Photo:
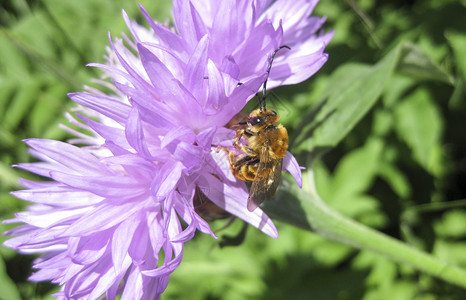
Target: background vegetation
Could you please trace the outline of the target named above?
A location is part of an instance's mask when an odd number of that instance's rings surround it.
[[[418,0],[403,1],[367,0],[321,0],[314,14],[327,16],[326,30],[335,29],[335,35],[327,50],[329,61],[314,77],[299,85],[275,89],[276,102],[268,105],[276,107],[291,135],[291,150],[314,175],[318,193],[327,205],[344,215],[456,266],[466,268],[466,54],[466,1]],[[299,193],[286,188],[286,178],[277,199],[267,207],[268,212],[284,222],[277,221],[280,239],[274,240],[251,228],[241,246],[219,248],[219,241],[200,235],[186,245],[183,264],[174,272],[165,299],[466,299],[466,289],[438,279],[365,248],[357,249],[347,245],[352,243],[317,230],[318,234],[286,224],[291,222],[306,230],[306,224],[286,214],[294,210],[286,205]],[[31,160],[21,139],[35,137],[65,140],[69,137],[58,125],[67,122],[63,114],[74,106],[65,93],[79,90],[100,74],[93,69],[84,67],[87,62],[101,62],[108,41],[107,32],[117,35],[126,30],[120,11],[123,7],[130,17],[144,23],[136,1],[110,0],[91,1],[51,0],[3,0],[0,12],[0,219],[11,218],[14,212],[24,210],[27,204],[12,197],[7,193],[18,188],[17,177],[32,178],[29,174],[10,168],[12,164]],[[0,246],[0,299],[48,299],[57,288],[47,283],[32,283],[27,281],[34,257],[22,255]],[[166,1],[140,1],[156,20],[163,21],[171,16]],[[218,234],[233,236],[240,231],[242,224],[238,221]],[[312,192],[312,174],[309,170],[305,174],[304,192]],[[213,229],[222,227],[226,221],[215,221]],[[1,232],[11,227],[1,224]]]

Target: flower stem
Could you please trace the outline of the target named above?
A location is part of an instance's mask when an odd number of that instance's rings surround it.
[[[451,283],[466,288],[466,270],[462,269],[443,261],[436,257],[414,248],[400,241],[345,217],[325,204],[316,192],[313,175],[309,171],[310,183],[309,193],[298,189],[286,179],[282,182],[285,186],[278,196],[281,201],[270,201],[263,209],[272,217],[307,230],[311,230],[329,239],[361,249],[368,250],[381,254],[392,260],[402,264],[407,264],[421,271]],[[285,208],[283,203],[287,203]]]

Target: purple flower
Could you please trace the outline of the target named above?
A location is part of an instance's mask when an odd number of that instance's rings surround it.
[[[315,35],[324,20],[309,16],[317,1],[275,1],[189,1],[174,0],[174,17],[177,33],[153,21],[142,7],[142,10],[152,30],[145,29],[124,16],[133,38],[111,39],[106,64],[90,64],[102,69],[108,81],[97,81],[113,91],[110,95],[88,87],[86,93],[70,93],[70,98],[78,104],[77,120],[68,113],[70,123],[91,133],[86,135],[67,127],[77,138],[69,143],[37,139],[25,140],[40,162],[19,165],[18,167],[51,179],[45,182],[21,181],[26,190],[12,192],[16,197],[34,203],[26,212],[16,214],[16,218],[6,222],[25,223],[6,233],[15,236],[4,244],[23,253],[46,253],[33,264],[38,271],[29,278],[35,281],[49,280],[63,287],[56,297],[64,299],[97,299],[103,295],[110,299],[121,293],[123,299],[157,299],[166,288],[170,274],[179,266],[183,253],[183,244],[192,238],[197,230],[215,237],[209,225],[196,211],[193,199],[198,190],[219,207],[253,225],[272,237],[278,237],[277,229],[260,208],[250,213],[247,208],[248,191],[244,182],[237,180],[230,171],[226,154],[216,150],[218,145],[231,145],[234,132],[223,126],[238,113],[263,84],[270,55],[279,46],[285,44],[291,47],[292,51],[283,51],[276,57],[269,79],[270,87],[299,82],[314,74],[328,58],[323,51],[332,34]],[[284,161],[284,169],[290,172],[301,186],[301,173],[295,158],[289,152]],[[79,148],[71,143],[86,144]]]
[[[268,83],[270,88],[280,85],[298,83],[308,78],[316,72],[327,61],[327,55],[323,52],[325,47],[331,40],[333,33],[317,34],[326,18],[309,17],[318,1],[314,0],[299,0],[295,1],[283,0],[274,1],[270,0],[237,0],[215,1],[207,0],[191,1],[191,5],[186,5],[187,1],[174,0],[174,18],[176,29],[192,49],[202,37],[207,34],[210,39],[209,57],[219,66],[226,64],[228,60],[234,61],[238,67],[238,79],[243,80],[256,76],[265,70],[269,62],[270,54],[281,45],[291,46],[291,51],[280,51],[275,58]]]

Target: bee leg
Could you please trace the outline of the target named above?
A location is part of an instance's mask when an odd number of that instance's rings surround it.
[[[232,215],[227,222],[227,223],[218,229],[215,230],[216,233],[217,231],[217,233],[224,230],[225,229],[232,225],[233,223],[236,219],[236,217]]]
[[[241,130],[237,130],[236,133],[233,143],[233,146],[239,150],[239,142],[240,140],[243,136],[250,137],[256,134],[248,130],[244,129],[239,129]]]
[[[259,163],[258,153],[251,149],[245,146],[239,147],[239,150],[246,154],[250,153],[252,155],[247,155],[237,154],[237,152],[233,151],[226,147],[222,146],[218,146],[217,149],[221,149],[225,151],[228,155],[230,169],[233,175],[237,178],[243,181],[253,181],[256,175],[257,167],[256,165]]]
[[[241,130],[237,130],[236,133],[233,143],[233,147],[237,148],[237,150],[239,146],[239,142],[245,131],[244,129],[239,129]]]
[[[245,156],[235,161],[231,161],[230,159],[230,163],[236,167],[240,167],[244,165],[247,165],[258,162],[259,161],[257,158],[249,156]]]
[[[240,158],[232,152],[229,154],[230,168],[234,176],[239,179],[243,181],[250,181],[251,177],[248,171],[248,166],[258,159],[248,156],[243,156]]]
[[[260,160],[258,158],[252,157],[248,157],[248,160],[246,160],[240,164],[238,160],[238,164],[234,166],[235,170],[238,174],[236,177],[243,181],[252,181],[256,178],[257,167]]]
[[[239,150],[246,154],[247,156],[258,157],[259,157],[259,153],[251,148],[246,146],[239,146]]]
[[[228,154],[232,151],[228,148],[224,146],[218,145],[215,149],[216,153],[217,153],[221,150],[225,151]]]
[[[222,236],[222,240],[219,245],[221,249],[222,248],[228,246],[237,246],[243,243],[245,239],[248,226],[248,223],[244,223],[242,228],[238,235],[233,237],[232,236],[228,236],[226,235]]]

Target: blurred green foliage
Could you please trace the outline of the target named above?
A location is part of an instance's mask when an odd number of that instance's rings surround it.
[[[334,38],[328,47],[329,61],[312,79],[297,86],[282,87],[274,91],[280,100],[278,110],[291,135],[291,149],[301,164],[314,171],[320,197],[341,213],[455,265],[466,268],[466,104],[465,99],[466,77],[466,2],[433,0],[387,1],[363,0],[320,0],[314,14],[328,16],[325,30],[335,30]],[[107,31],[116,36],[126,30],[120,11],[123,7],[130,17],[145,25],[136,1],[9,0],[1,2],[0,15],[0,209],[2,219],[10,218],[14,212],[24,209],[26,204],[7,194],[18,187],[17,177],[32,177],[28,174],[9,168],[11,164],[31,160],[21,139],[33,137],[64,139],[70,138],[57,124],[66,122],[63,113],[74,105],[65,94],[80,89],[99,73],[83,66],[89,62],[101,62],[108,42]],[[466,299],[466,291],[365,250],[360,251],[277,221],[280,237],[276,241],[250,228],[242,246],[220,248],[210,237],[200,235],[186,245],[183,262],[173,275],[164,297],[172,299]],[[32,257],[21,256],[1,246],[0,277],[1,299],[47,299],[56,288],[49,284],[27,282]],[[163,21],[171,16],[166,1],[140,1],[156,20]],[[218,235],[234,235],[241,230],[240,220]],[[224,221],[215,221],[213,229],[222,227]],[[10,227],[2,224],[2,232]]]

